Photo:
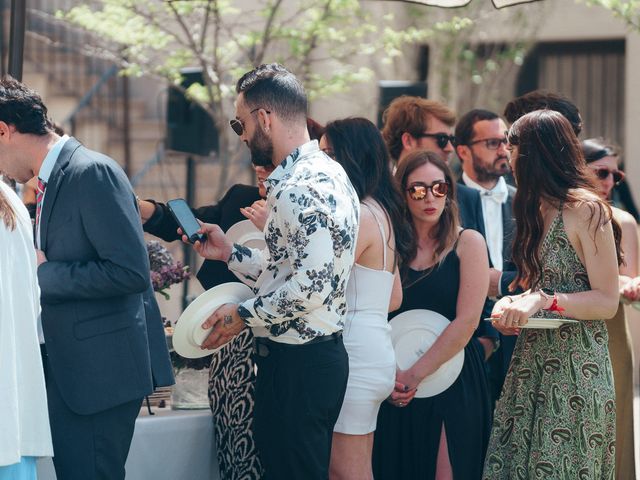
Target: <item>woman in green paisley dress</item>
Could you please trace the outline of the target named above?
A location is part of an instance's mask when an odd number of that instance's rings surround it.
[[[483,474],[484,479],[568,479],[615,479],[615,397],[605,320],[616,314],[618,299],[618,265],[620,254],[616,247],[614,229],[620,230],[612,217],[610,208],[597,194],[575,136],[568,121],[559,113],[548,110],[539,110],[525,115],[513,124],[508,135],[511,152],[511,163],[518,186],[514,202],[517,231],[514,243],[514,260],[519,271],[514,283],[528,290],[522,295],[503,297],[493,309],[494,325],[504,334],[520,334],[497,408]],[[578,320],[555,329],[522,329],[530,317],[563,318]]]

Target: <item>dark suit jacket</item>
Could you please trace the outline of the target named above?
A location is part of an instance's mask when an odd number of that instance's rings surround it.
[[[53,376],[68,407],[78,414],[93,414],[148,395],[155,385],[173,384],[173,375],[163,330],[151,289],[148,258],[135,197],[127,178],[117,163],[104,155],[88,150],[72,137],[64,145],[47,184],[41,219],[41,248],[49,260],[38,267],[38,274],[41,291],[42,319],[46,347]],[[145,298],[149,314],[145,313]]]
[[[481,233],[483,237],[486,237],[485,233],[484,220],[480,195],[478,191],[467,186],[462,183],[458,183],[457,188],[457,199],[459,210],[461,224],[463,228],[476,230]]]
[[[513,216],[513,200],[515,195],[516,189],[509,185],[509,194],[507,202],[503,206],[502,210],[503,218],[503,230],[504,234],[503,255],[503,270],[500,282],[500,290],[503,296],[514,293],[520,293],[522,289],[517,289],[513,292],[509,292],[509,284],[515,279],[516,273],[516,269],[512,259],[512,253],[513,241],[515,236],[516,226],[515,220]]]
[[[249,206],[255,201],[260,199],[257,187],[238,184],[230,188],[218,204],[192,209],[195,216],[203,222],[217,224],[225,232],[233,225],[246,219],[240,212],[240,208]],[[166,241],[173,241],[179,239],[177,232],[178,226],[169,211],[167,206],[161,203],[152,202],[156,204],[156,209],[153,215],[143,226],[145,231]],[[229,271],[225,262],[209,260],[205,260],[197,274],[197,278],[205,289],[227,282],[239,282],[238,278]]]

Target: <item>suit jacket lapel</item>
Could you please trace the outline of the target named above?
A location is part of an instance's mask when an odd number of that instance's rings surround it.
[[[80,146],[79,142],[73,138],[69,138],[63,147],[52,171],[46,186],[45,193],[40,220],[40,241],[41,249],[46,253],[47,241],[47,236],[50,216],[58,194],[61,185],[64,179],[64,172],[74,151]]]

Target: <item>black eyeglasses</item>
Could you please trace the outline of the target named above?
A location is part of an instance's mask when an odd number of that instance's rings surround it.
[[[507,145],[508,141],[506,137],[501,138],[493,138],[481,139],[470,142],[466,145],[471,146],[483,142],[486,148],[490,150],[498,150],[502,144]]]
[[[613,176],[613,180],[616,185],[623,181],[625,177],[624,171],[616,170],[610,170],[604,167],[592,169],[599,180],[605,180],[611,175]]]
[[[429,185],[422,183],[417,183],[406,189],[412,199],[417,201],[422,200],[427,196],[427,192],[430,190],[432,194],[435,198],[441,198],[446,196],[449,190],[449,183],[445,181],[437,181]]]
[[[445,149],[447,145],[450,141],[452,146],[455,144],[455,136],[450,134],[442,133],[421,133],[423,134],[416,135],[415,138],[422,138],[426,137],[431,138],[435,138],[437,146],[441,149]]]
[[[229,121],[229,123],[234,132],[239,136],[241,136],[244,132],[244,124],[241,120],[237,119],[233,119]],[[254,109],[249,113],[250,115],[261,109],[261,107],[259,107]],[[267,110],[264,111],[268,114],[272,113],[271,112]]]

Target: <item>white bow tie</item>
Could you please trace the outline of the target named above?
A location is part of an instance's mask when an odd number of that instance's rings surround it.
[[[507,200],[508,196],[508,190],[496,189],[491,190],[487,190],[481,193],[482,196],[491,198],[493,200],[497,203],[501,205]]]

